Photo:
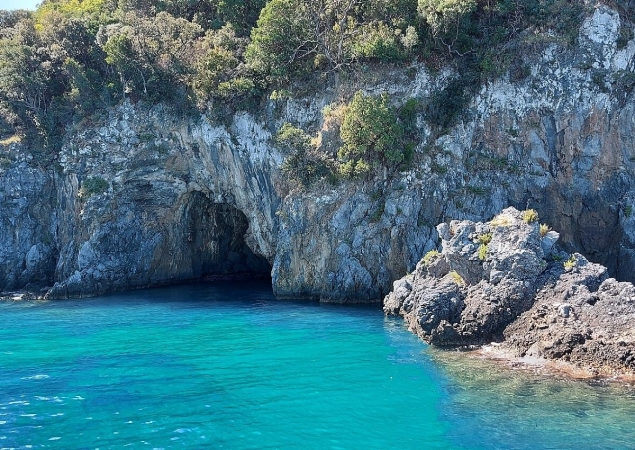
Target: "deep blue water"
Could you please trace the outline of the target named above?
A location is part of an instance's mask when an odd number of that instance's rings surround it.
[[[486,362],[431,350],[405,329],[400,319],[385,319],[378,307],[348,307],[276,301],[265,283],[222,283],[171,287],[75,301],[0,304],[0,448],[108,449],[123,448],[155,448],[458,449],[635,449],[635,390],[628,387],[598,385],[544,378],[526,373],[513,373]]]

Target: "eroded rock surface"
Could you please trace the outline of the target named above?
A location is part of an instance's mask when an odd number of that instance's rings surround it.
[[[530,221],[529,214],[509,207],[489,222],[454,221],[438,225],[442,249],[440,253],[431,253],[419,262],[414,273],[394,282],[394,289],[384,300],[384,313],[402,315],[411,329],[427,342],[440,346],[469,346],[501,341],[501,348],[515,356],[562,360],[599,373],[624,372],[635,373],[635,286],[609,278],[606,267],[592,263],[578,253],[571,255],[555,250],[556,233],[540,227],[539,221]]]
[[[226,117],[177,115],[168,105],[150,106],[126,101],[102,113],[102,119],[69,129],[61,151],[50,165],[40,162],[37,149],[0,149],[0,292],[32,287],[50,287],[49,297],[86,296],[117,290],[158,285],[257,266],[271,274],[274,291],[279,298],[309,298],[327,302],[380,302],[396,278],[411,270],[438,239],[435,224],[453,219],[483,220],[509,205],[534,208],[561,234],[559,242],[567,252],[577,252],[608,267],[611,277],[635,281],[635,98],[631,82],[635,68],[635,39],[618,44],[619,36],[630,36],[616,11],[600,4],[585,20],[575,46],[549,39],[535,44],[509,71],[479,87],[448,128],[441,129],[430,122],[425,108],[442,106],[438,94],[458,75],[450,66],[434,73],[416,62],[407,69],[389,69],[297,98],[265,100],[255,112],[238,111]],[[397,108],[413,99],[418,103],[414,163],[406,172],[378,173],[368,180],[345,180],[334,186],[324,182],[305,190],[291,184],[279,171],[285,156],[276,146],[274,136],[285,121],[318,136],[324,152],[332,155],[339,146],[338,133],[322,112],[325,106],[345,102],[356,89],[376,96],[387,92]],[[516,260],[481,263],[477,259],[457,260],[468,283],[488,272],[487,284],[504,283],[512,298],[525,299],[537,267],[527,254]],[[466,321],[457,337],[445,326],[447,342],[483,331]],[[499,273],[512,264],[526,266],[526,274],[505,280]],[[82,187],[90,180],[100,180],[107,188],[83,194]],[[464,288],[451,295],[452,286],[441,289],[461,304]],[[482,325],[492,333],[499,333],[499,318]],[[507,299],[492,299],[490,309],[507,308]],[[541,240],[542,253],[548,253],[553,240]]]

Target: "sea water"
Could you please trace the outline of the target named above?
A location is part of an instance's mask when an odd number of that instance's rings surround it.
[[[405,329],[401,319],[385,319],[379,307],[347,307],[275,300],[267,284],[226,282],[155,289],[73,301],[0,303],[0,448],[103,449],[137,448],[322,449],[635,449],[635,390],[629,387],[568,381],[501,369],[493,364],[459,356],[447,357],[429,348]]]

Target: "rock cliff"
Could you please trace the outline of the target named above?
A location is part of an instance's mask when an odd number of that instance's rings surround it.
[[[166,106],[149,107],[127,101],[95,120],[71,127],[55,164],[47,168],[38,163],[37,150],[14,144],[2,146],[3,163],[0,168],[0,291],[47,287],[49,298],[92,295],[109,291],[157,285],[213,274],[270,272],[277,297],[302,297],[334,302],[378,302],[390,290],[392,281],[413,269],[424,253],[435,247],[438,236],[433,224],[454,219],[483,220],[508,205],[539,210],[544,219],[561,232],[560,242],[565,250],[579,252],[593,261],[607,265],[610,274],[621,280],[635,280],[635,104],[635,41],[620,42],[622,22],[615,11],[602,5],[583,23],[575,46],[542,37],[524,63],[481,87],[448,128],[434,126],[428,116],[441,92],[458,75],[451,67],[434,74],[421,65],[377,71],[303,97],[265,101],[257,113],[239,112],[223,118],[181,116]],[[330,149],[323,108],[347,98],[357,88],[374,95],[386,91],[398,106],[411,98],[418,101],[416,154],[412,168],[405,172],[303,189],[291,185],[279,171],[284,158],[272,138],[285,121],[322,136],[325,151]]]
[[[384,312],[403,316],[411,329],[427,342],[440,346],[474,346],[499,341],[498,349],[516,357],[526,357],[565,361],[602,375],[635,373],[635,288],[632,283],[619,282],[608,276],[606,267],[589,262],[583,255],[558,252],[553,245],[559,236],[538,223],[530,213],[508,208],[489,222],[455,221],[437,226],[442,240],[442,252],[432,252],[420,261],[414,273],[394,282],[394,290],[384,299]]]

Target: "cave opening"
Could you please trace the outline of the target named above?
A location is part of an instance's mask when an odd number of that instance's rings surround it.
[[[192,277],[196,279],[214,280],[219,279],[259,279],[270,278],[272,267],[264,256],[255,254],[247,244],[245,239],[249,226],[249,221],[243,212],[227,203],[216,203],[200,192],[194,192],[190,194],[185,209],[186,225],[184,238],[186,249],[191,265]]]

